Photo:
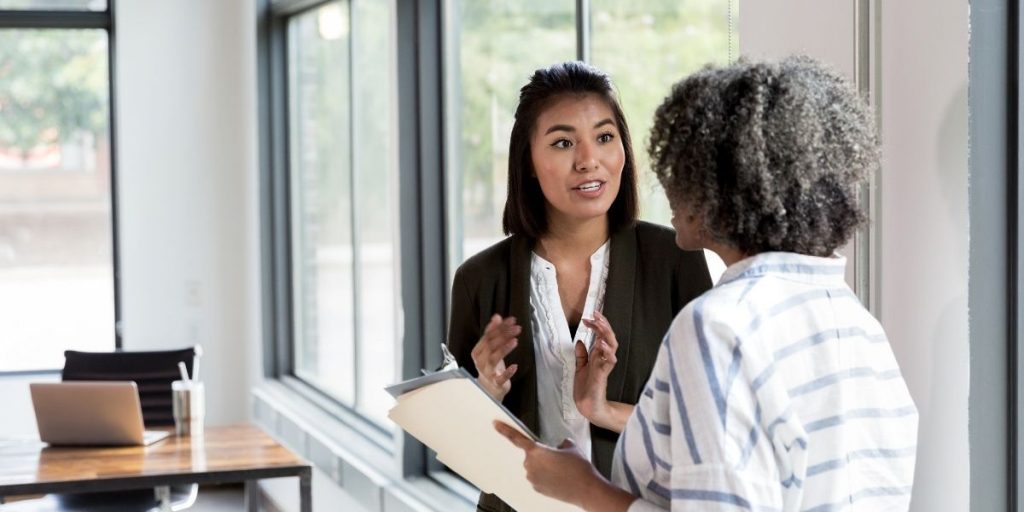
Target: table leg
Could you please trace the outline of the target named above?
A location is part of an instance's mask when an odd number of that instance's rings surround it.
[[[312,512],[311,480],[311,470],[307,470],[299,475],[300,497],[300,512]]]
[[[244,484],[245,506],[245,510],[248,512],[258,512],[260,501],[258,481],[256,480],[247,480]]]

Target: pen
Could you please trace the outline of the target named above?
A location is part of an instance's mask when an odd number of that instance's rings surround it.
[[[181,375],[182,380],[186,382],[190,381],[187,371],[185,363],[183,361],[179,361],[178,363],[178,367]]]

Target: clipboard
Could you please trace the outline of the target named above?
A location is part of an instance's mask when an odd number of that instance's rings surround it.
[[[396,400],[396,404],[388,413],[389,418],[411,435],[437,453],[437,459],[485,493],[495,494],[512,507],[520,511],[576,512],[581,510],[574,506],[537,493],[527,479],[522,463],[524,453],[494,429],[493,420],[506,422],[535,441],[539,438],[497,401],[493,399],[464,368],[454,368],[402,382],[385,388]]]

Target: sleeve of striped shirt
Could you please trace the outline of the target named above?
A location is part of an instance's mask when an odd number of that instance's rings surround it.
[[[662,347],[649,386],[651,392],[642,399],[634,416],[640,441],[625,444],[628,478],[636,489],[645,488],[643,494],[653,501],[638,500],[629,508],[630,512],[664,510],[667,503],[672,511],[708,510],[782,510],[782,493],[770,443],[761,440],[760,413],[753,391],[743,374],[743,352],[732,327],[725,321],[714,318],[699,300],[686,307],[673,323]]]

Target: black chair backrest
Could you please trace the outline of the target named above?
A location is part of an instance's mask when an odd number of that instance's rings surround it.
[[[145,426],[149,427],[173,425],[171,390],[171,382],[180,379],[180,373],[177,365],[178,361],[184,361],[191,376],[195,349],[191,348],[167,351],[121,352],[85,352],[69,350],[65,351],[65,363],[62,373],[62,381],[98,380],[107,381],[134,381],[138,388]]]

